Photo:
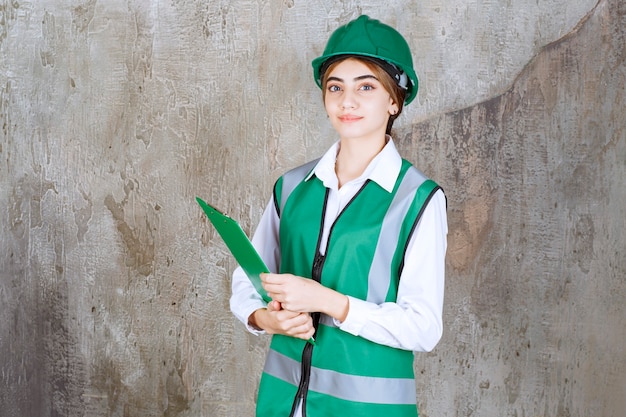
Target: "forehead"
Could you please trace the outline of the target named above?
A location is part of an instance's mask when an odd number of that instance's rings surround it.
[[[352,58],[348,58],[338,63],[330,72],[327,77],[336,77],[344,80],[348,80],[365,75],[374,75],[374,74],[370,67],[363,62],[359,60]]]

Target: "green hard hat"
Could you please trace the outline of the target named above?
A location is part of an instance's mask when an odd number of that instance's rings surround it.
[[[391,27],[365,15],[362,15],[356,19],[337,29],[333,32],[322,55],[312,61],[315,82],[321,88],[322,71],[326,62],[344,56],[359,56],[381,61],[392,64],[391,66],[382,65],[388,72],[395,70],[395,74],[391,74],[399,85],[407,90],[405,104],[409,103],[417,96],[418,86],[418,79],[415,73],[410,49],[407,42],[400,33]]]

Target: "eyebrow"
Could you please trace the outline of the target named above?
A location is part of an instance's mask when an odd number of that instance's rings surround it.
[[[366,79],[373,79],[379,82],[378,78],[373,75],[369,74],[368,74],[360,76],[356,77],[355,77],[353,81],[360,81]],[[334,81],[340,82],[344,83],[344,80],[338,77],[334,77],[332,76],[327,79],[327,82]]]

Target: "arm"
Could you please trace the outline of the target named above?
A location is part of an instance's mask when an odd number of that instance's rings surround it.
[[[349,299],[348,297],[313,280],[289,274],[261,274],[262,283],[264,288],[272,298],[280,303],[284,309],[293,311],[306,312],[321,312],[340,322],[344,321],[348,315],[349,305]]]
[[[379,305],[350,297],[350,309],[345,321],[337,323],[341,329],[349,333],[360,336],[377,343],[408,350],[419,351],[431,351],[441,338],[443,330],[442,318],[444,291],[446,241],[447,231],[446,204],[444,193],[440,190],[433,197],[426,207],[410,241],[395,303],[384,303]]]

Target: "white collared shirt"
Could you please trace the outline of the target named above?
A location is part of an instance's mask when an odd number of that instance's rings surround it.
[[[438,190],[428,203],[412,236],[406,253],[404,267],[400,279],[396,302],[377,304],[349,296],[349,312],[344,322],[334,322],[342,330],[380,344],[413,351],[431,351],[441,338],[443,329],[442,316],[444,293],[445,259],[447,240],[446,200],[442,191]],[[337,217],[367,180],[374,181],[387,191],[391,192],[400,171],[402,160],[391,138],[378,155],[369,164],[362,175],[338,188],[338,181],[335,172],[335,164],[339,143],[335,143],[321,158],[308,178],[315,174],[329,190],[320,250],[324,255],[330,228]],[[271,271],[278,271],[280,265],[279,218],[271,198],[251,241]],[[265,333],[248,325],[248,318],[256,310],[266,306],[240,267],[233,274],[230,308],[233,313],[252,333],[259,334]]]

